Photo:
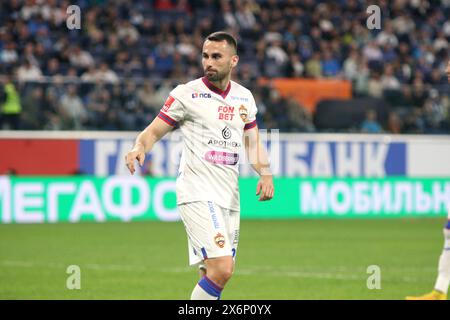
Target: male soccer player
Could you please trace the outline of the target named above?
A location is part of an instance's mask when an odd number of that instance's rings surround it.
[[[438,276],[434,288],[430,293],[420,296],[407,296],[406,299],[409,300],[447,300],[447,296],[448,290],[450,283],[450,207],[448,213],[448,218],[447,223],[444,229],[444,236],[445,240],[443,252],[441,254],[439,261],[438,272]],[[446,70],[447,77],[450,83],[450,62],[449,60]]]
[[[232,71],[238,63],[237,44],[233,36],[225,32],[215,32],[207,37],[203,45],[202,53],[203,77],[178,86],[171,92],[159,114],[145,130],[138,135],[134,147],[126,156],[126,164],[131,174],[135,172],[134,163],[137,159],[142,167],[144,161],[145,153],[151,150],[155,142],[178,125],[183,135],[183,151],[176,185],[178,209],[188,235],[189,257],[190,265],[204,265],[203,276],[193,290],[191,300],[219,300],[222,290],[232,275],[239,234],[240,208],[238,184],[238,166],[240,149],[243,143],[252,167],[261,175],[255,191],[261,201],[270,200],[274,194],[273,181],[266,152],[260,142],[256,120],[257,107],[250,91],[237,83],[230,80]]]

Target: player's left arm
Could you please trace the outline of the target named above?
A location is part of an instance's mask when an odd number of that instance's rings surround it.
[[[250,163],[253,168],[260,176],[256,191],[256,195],[260,195],[259,201],[264,201],[272,199],[274,195],[273,175],[270,169],[270,165],[268,159],[267,153],[260,140],[259,131],[257,126],[254,126],[253,128],[246,130],[244,136],[244,144],[246,152],[247,157]]]

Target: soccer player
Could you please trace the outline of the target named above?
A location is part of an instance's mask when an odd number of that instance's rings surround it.
[[[203,265],[203,276],[194,288],[190,298],[194,300],[213,300],[220,299],[222,290],[232,275],[239,236],[240,206],[238,183],[238,172],[239,154],[243,144],[252,167],[261,176],[255,189],[260,201],[270,200],[274,195],[273,180],[266,153],[260,141],[256,119],[257,108],[253,96],[249,90],[230,79],[233,68],[238,64],[237,43],[233,36],[225,32],[215,32],[208,36],[203,44],[202,53],[203,77],[178,86],[172,90],[158,116],[138,135],[134,147],[126,156],[126,164],[132,175],[135,171],[135,159],[142,167],[146,152],[151,150],[154,144],[175,127],[179,126],[183,136],[183,150],[176,185],[178,209],[187,233],[190,265]]]
[[[409,300],[447,300],[447,296],[448,290],[450,283],[450,209],[449,207],[448,216],[448,220],[446,225],[444,229],[444,235],[445,241],[443,251],[440,256],[438,270],[438,276],[434,288],[430,293],[420,296],[407,296],[406,299]],[[449,60],[446,70],[447,77],[450,83],[450,62]]]

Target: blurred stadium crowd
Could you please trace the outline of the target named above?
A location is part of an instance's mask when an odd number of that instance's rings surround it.
[[[445,68],[449,56],[450,24],[450,0],[373,1],[351,0],[324,1],[314,0],[240,0],[230,1],[194,0],[128,0],[106,1],[13,0],[0,2],[0,46],[1,104],[1,128],[63,130],[141,130],[157,113],[171,90],[176,84],[194,79],[202,75],[200,60],[202,44],[205,36],[217,30],[227,30],[236,36],[239,44],[240,63],[235,75],[236,80],[253,91],[259,107],[260,127],[277,128],[285,132],[317,132],[313,114],[293,99],[282,97],[270,84],[260,85],[257,79],[283,77],[334,78],[351,80],[353,97],[372,97],[382,99],[389,105],[389,115],[381,120],[374,111],[368,112],[365,120],[347,131],[406,133],[450,133],[450,104]],[[382,10],[382,27],[379,31],[366,28],[366,7],[376,3]],[[81,30],[68,30],[66,26],[66,8],[75,3],[82,9]]]

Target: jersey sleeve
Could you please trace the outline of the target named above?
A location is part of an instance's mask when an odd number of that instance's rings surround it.
[[[169,96],[166,100],[158,115],[158,117],[164,121],[168,124],[175,127],[180,122],[184,119],[185,111],[185,107],[180,101],[178,97],[179,96],[178,87],[171,91]]]
[[[245,125],[244,128],[244,130],[248,130],[253,128],[257,126],[256,115],[258,110],[254,99],[252,95],[251,97],[251,104],[248,116],[248,120]]]

